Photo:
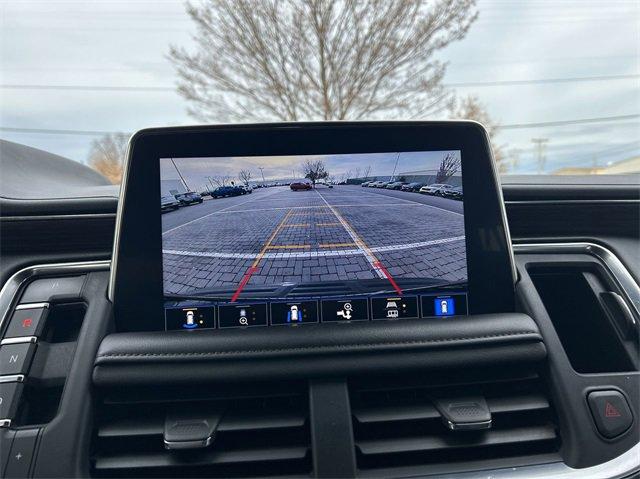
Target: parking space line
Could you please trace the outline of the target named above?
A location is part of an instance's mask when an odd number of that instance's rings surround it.
[[[293,223],[294,224],[290,223],[283,226],[288,227],[308,227],[311,225],[308,223],[301,223],[297,224]]]
[[[267,247],[268,250],[275,249],[308,249],[312,246],[310,245],[271,245]]]
[[[239,284],[231,299],[231,302],[235,302],[253,274],[257,271],[257,267],[270,245],[291,215],[291,211],[290,209],[272,233],[252,264],[244,275]]]
[[[370,264],[377,275],[382,279],[387,279],[391,284],[398,294],[402,295],[402,291],[389,273],[375,255],[346,220],[340,214],[335,208],[328,203],[322,194],[315,190],[317,194],[321,197],[326,204],[331,210],[353,240],[358,248],[362,251],[365,257]]]
[[[274,191],[273,193],[269,193],[262,195],[258,198],[252,198],[240,203],[236,203],[222,209],[194,219],[183,224],[174,227],[162,233],[162,237],[163,236],[171,232],[195,222],[219,213],[225,212],[229,210],[234,207],[238,206],[243,205],[252,201],[258,201],[267,197],[271,196],[280,192],[281,191]]]
[[[350,247],[357,246],[357,244],[355,243],[329,243],[327,244],[319,244],[319,247],[322,248],[343,247]]]
[[[454,237],[444,238],[433,240],[411,243],[371,247],[370,250],[376,253],[392,252],[436,246],[449,243],[464,241],[466,236],[456,236]],[[307,258],[314,255],[326,257],[331,256],[342,256],[363,254],[362,250],[356,249],[350,250],[339,250],[329,251],[307,252],[267,253],[263,254],[263,259],[267,259],[276,258],[276,254],[286,258]],[[247,253],[205,252],[181,250],[167,250],[162,253],[169,255],[181,256],[242,259],[255,259],[257,255]]]
[[[393,198],[399,201],[420,205],[440,210],[454,214],[464,216],[463,213],[461,213],[443,208],[419,202],[414,200],[399,198],[393,195],[378,194],[374,193],[369,193],[365,192],[364,195],[373,197],[374,196],[378,197],[382,196],[388,198]]]

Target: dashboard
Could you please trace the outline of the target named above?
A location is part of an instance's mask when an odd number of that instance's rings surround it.
[[[157,128],[140,131],[133,138],[118,204],[88,204],[20,205],[0,200],[4,285],[0,290],[0,477],[511,477],[624,478],[640,472],[640,330],[638,190],[499,185],[485,129],[473,122],[341,122]]]

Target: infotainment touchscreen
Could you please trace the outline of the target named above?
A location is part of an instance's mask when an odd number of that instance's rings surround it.
[[[162,264],[166,329],[174,330],[215,329],[246,327],[270,327],[330,322],[417,320],[467,315],[467,266],[462,181],[461,150],[316,155],[160,158],[160,193],[158,214],[162,214]]]

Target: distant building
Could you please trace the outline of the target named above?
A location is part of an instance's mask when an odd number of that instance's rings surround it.
[[[187,191],[184,185],[180,179],[161,179],[161,196],[174,195],[181,193],[183,193]]]
[[[436,183],[437,171],[435,168],[430,170],[417,170],[398,173],[394,178],[399,181],[401,177],[405,182],[418,182],[428,184]],[[462,186],[462,175],[461,171],[457,171],[454,175],[449,178],[446,183],[456,186]]]
[[[567,167],[561,168],[553,172],[554,175],[591,175],[614,174],[640,174],[640,155],[600,167],[596,166],[592,167]]]

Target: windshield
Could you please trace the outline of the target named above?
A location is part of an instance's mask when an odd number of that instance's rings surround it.
[[[490,132],[499,171],[504,175],[628,175],[640,172],[640,110],[639,65],[640,3],[636,1],[544,1],[446,0],[344,1],[322,0],[252,1],[244,0],[166,1],[3,1],[1,9],[0,152],[3,163],[25,156],[23,145],[52,154],[37,161],[60,164],[62,157],[85,165],[77,195],[86,195],[86,187],[120,183],[127,140],[132,132],[145,127],[207,123],[268,121],[468,118],[483,122]],[[2,196],[37,197],[37,189],[18,191],[9,187],[17,180],[4,175]],[[51,191],[50,197],[69,195],[69,191]],[[94,179],[89,168],[102,174]]]

